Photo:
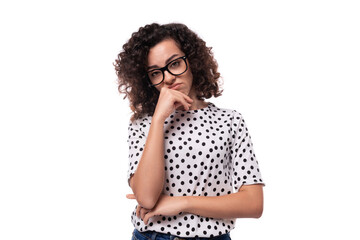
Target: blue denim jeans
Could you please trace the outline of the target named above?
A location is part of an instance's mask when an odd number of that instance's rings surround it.
[[[153,231],[150,231],[140,232],[136,229],[135,228],[133,232],[132,239],[130,240],[206,240],[210,239],[217,240],[231,240],[230,235],[230,233],[228,233],[218,236],[211,238],[194,237],[192,238],[180,237],[173,235],[161,233]]]

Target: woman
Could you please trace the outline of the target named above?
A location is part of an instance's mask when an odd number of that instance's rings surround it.
[[[230,239],[230,231],[234,228],[236,218],[260,218],[263,210],[263,183],[251,140],[242,115],[238,111],[217,107],[213,103],[203,101],[213,96],[217,97],[221,95],[218,82],[220,75],[217,70],[217,65],[210,47],[192,31],[182,24],[170,24],[160,25],[155,23],[140,28],[123,47],[123,51],[118,56],[115,67],[119,83],[119,91],[126,94],[124,98],[128,97],[133,114],[128,127],[129,160],[128,181],[133,193],[126,196],[130,199],[135,199],[138,203],[131,216],[134,227],[133,239]]]

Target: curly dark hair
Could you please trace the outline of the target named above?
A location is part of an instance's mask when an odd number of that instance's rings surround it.
[[[218,66],[211,50],[213,47],[207,47],[205,42],[195,33],[189,29],[186,25],[178,23],[173,23],[161,25],[156,23],[152,23],[140,28],[137,32],[134,32],[128,42],[123,45],[123,51],[119,53],[114,65],[118,79],[118,91],[125,94],[124,99],[128,96],[130,103],[130,107],[133,112],[131,119],[137,119],[146,114],[153,115],[160,93],[155,87],[149,87],[146,69],[147,61],[147,57],[150,49],[163,40],[171,38],[176,42],[187,57],[193,77],[193,87],[195,88],[197,99],[202,100],[207,99],[213,96],[217,97],[222,95],[223,90],[219,89],[219,84],[220,74],[217,70]]]

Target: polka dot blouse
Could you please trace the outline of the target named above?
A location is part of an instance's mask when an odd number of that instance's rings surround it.
[[[219,108],[210,102],[207,107],[196,110],[176,110],[164,121],[164,140],[165,182],[163,190],[163,194],[171,196],[220,196],[237,192],[241,186],[260,183],[264,185],[249,133],[241,114],[235,110]],[[219,219],[201,216],[192,213],[182,212],[174,216],[152,216],[147,225],[136,215],[136,206],[131,216],[131,220],[135,228],[141,232],[150,230],[182,237],[214,237],[231,231],[235,226],[236,219]],[[128,130],[129,157],[128,180],[135,172],[142,154],[151,122],[152,116],[148,115],[129,123]]]

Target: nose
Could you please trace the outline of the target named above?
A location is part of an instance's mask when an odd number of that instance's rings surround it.
[[[164,71],[164,81],[167,85],[171,85],[174,81],[175,80],[175,76],[171,74],[167,71]]]

